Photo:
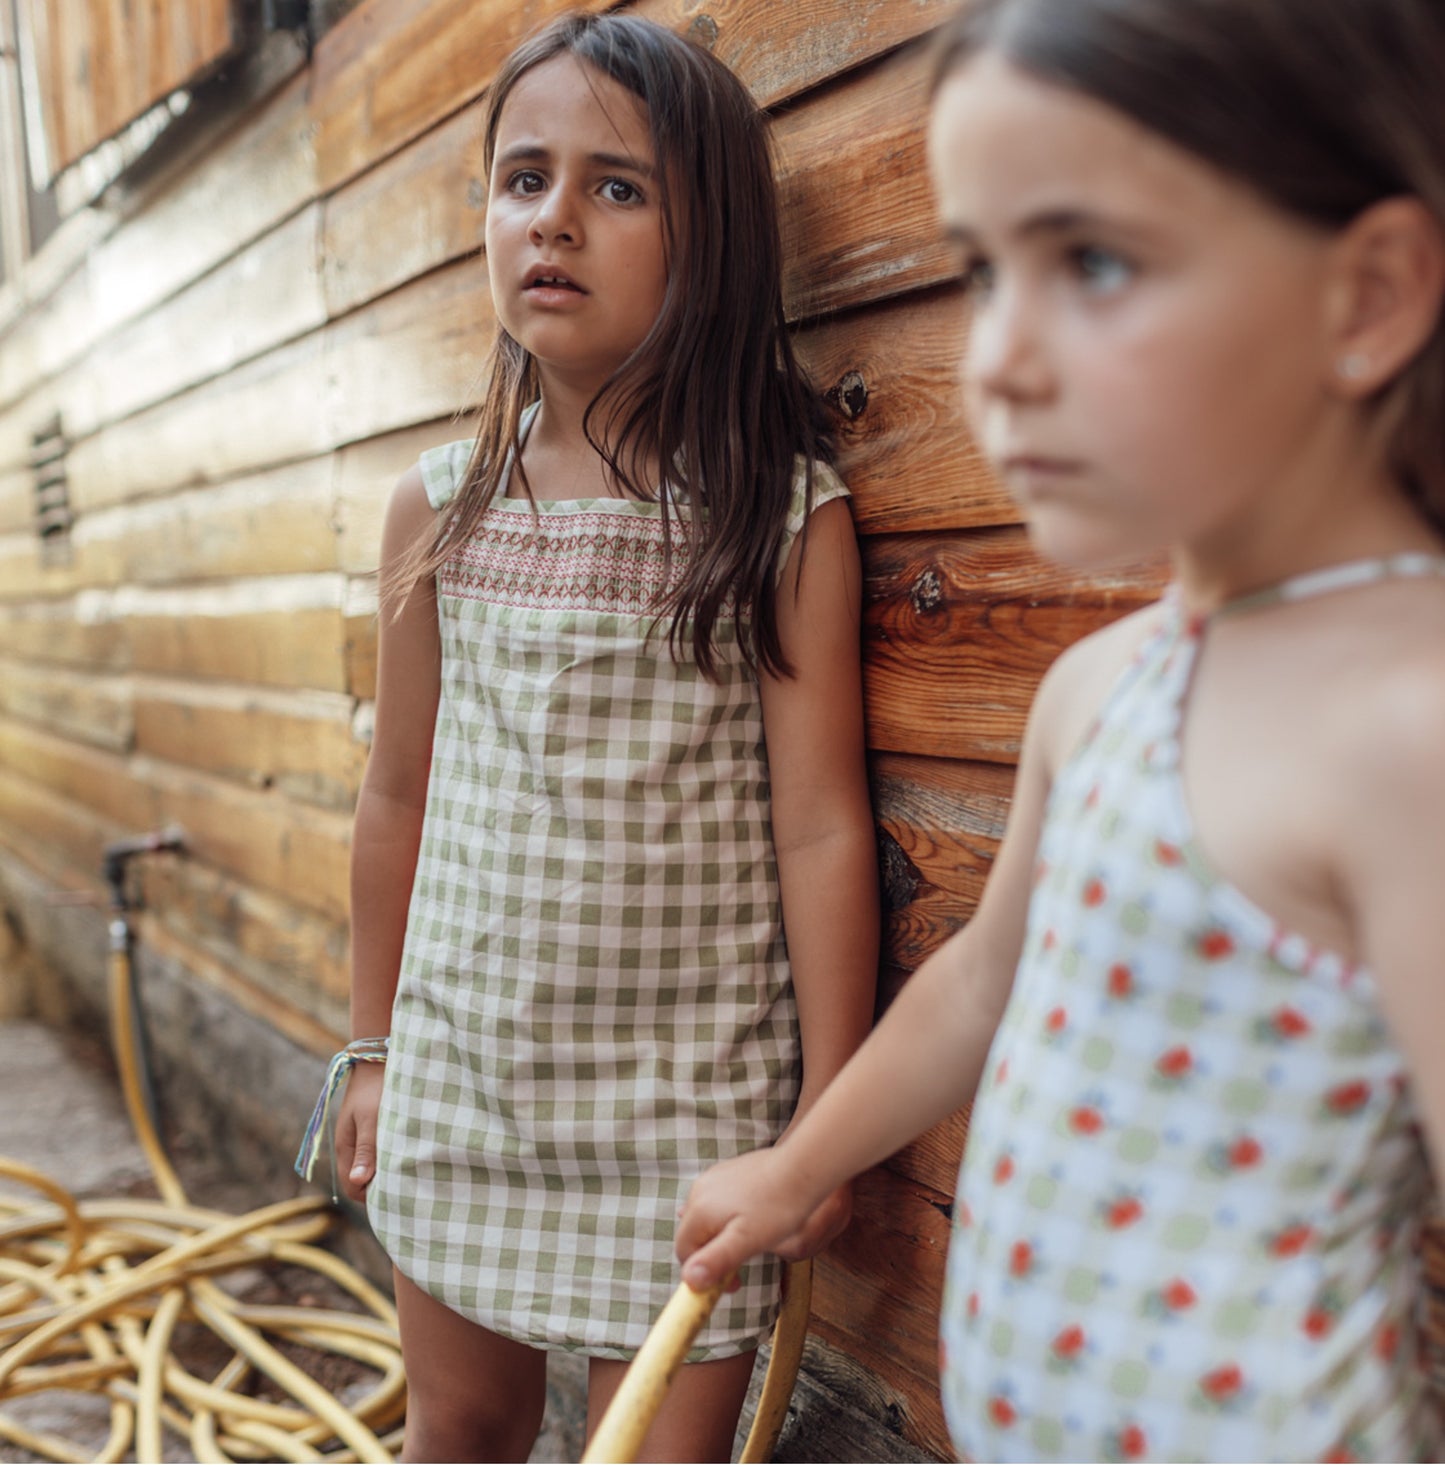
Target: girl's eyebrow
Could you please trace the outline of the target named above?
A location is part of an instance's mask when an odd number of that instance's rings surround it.
[[[587,155],[587,162],[595,167],[618,168],[635,172],[649,179],[655,177],[655,170],[651,164],[633,156],[602,152],[594,152]],[[538,143],[519,143],[505,150],[495,161],[498,166],[514,165],[520,163],[535,163],[551,161],[552,155],[551,150]]]
[[[1106,230],[1116,232],[1136,227],[1128,220],[1106,215],[1082,207],[1062,207],[1043,210],[1010,226],[1008,234],[1024,241],[1032,237],[1065,236]],[[950,242],[966,247],[976,247],[979,241],[976,233],[963,223],[952,222],[944,224],[944,238]]]

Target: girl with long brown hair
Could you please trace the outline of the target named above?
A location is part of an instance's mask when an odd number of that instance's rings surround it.
[[[574,16],[528,40],[501,69],[485,106],[486,262],[500,330],[477,439],[428,452],[392,493],[383,533],[383,600],[375,738],[357,811],[353,861],[353,1023],[355,1068],[338,1124],[339,1165],[393,1259],[410,1399],[405,1452],[410,1460],[525,1459],[541,1419],[548,1347],[589,1355],[594,1422],[677,1280],[670,1239],[685,1185],[706,1163],[776,1140],[849,1056],[870,1023],[877,945],[876,873],[863,758],[859,555],[818,401],[794,359],[782,307],[779,234],[764,117],[725,66],[664,28],[627,16]],[[755,1265],[710,1322],[647,1445],[649,1459],[727,1459],[755,1348],[777,1307],[778,1262]],[[848,1219],[841,1187],[780,1250],[810,1255]]]

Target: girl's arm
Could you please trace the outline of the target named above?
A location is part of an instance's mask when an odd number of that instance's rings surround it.
[[[970,922],[915,973],[855,1057],[778,1147],[739,1157],[709,1169],[692,1187],[676,1239],[685,1279],[698,1289],[728,1276],[753,1254],[777,1249],[837,1186],[878,1162],[970,1100],[1007,999],[1023,941],[1034,860],[1050,778],[1050,748],[1062,729],[1077,731],[1078,651],[1062,657],[1041,686],[1025,737],[1008,827],[978,910]]]
[[[1361,720],[1354,736],[1340,739],[1353,753],[1342,761],[1335,786],[1344,796],[1338,817],[1336,846],[1344,852],[1340,882],[1355,917],[1361,956],[1375,976],[1386,1019],[1409,1070],[1437,1185],[1445,1185],[1445,1066],[1440,1049],[1445,1035],[1445,902],[1442,898],[1442,876],[1445,872],[1445,759],[1441,753],[1440,729],[1445,726],[1445,660],[1434,650],[1388,677],[1374,695],[1355,699]]]
[[[389,1033],[427,792],[433,730],[440,686],[440,643],[433,580],[417,583],[398,615],[384,597],[379,617],[376,708],[372,744],[356,807],[351,858],[351,1031],[354,1039]],[[383,1074],[379,1064],[359,1064],[352,1071],[337,1122],[337,1167],[346,1195],[360,1202],[374,1173],[376,1124]],[[382,588],[415,544],[434,530],[435,513],[426,497],[418,467],[402,476],[389,498],[382,535]]]
[[[780,640],[794,674],[761,677],[761,695],[771,791],[771,817],[789,961],[799,1016],[803,1064],[802,1089],[792,1125],[805,1114],[867,1036],[874,1013],[879,937],[879,908],[875,834],[867,784],[861,673],[861,564],[848,504],[839,498],[816,509],[808,525],[806,554],[796,541],[776,594]],[[821,1248],[848,1223],[850,1196],[842,1189],[780,1251],[796,1260]]]

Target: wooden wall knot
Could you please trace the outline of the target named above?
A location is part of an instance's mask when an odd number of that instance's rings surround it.
[[[718,40],[719,30],[716,20],[705,12],[694,17],[687,29],[687,38],[694,43],[701,45],[704,49],[712,50]]]
[[[861,374],[854,370],[844,374],[835,385],[824,392],[825,399],[844,417],[850,421],[856,420],[866,409],[869,398],[868,388]]]
[[[935,568],[930,567],[922,572],[914,581],[909,590],[909,598],[916,612],[920,615],[929,615],[944,606],[945,598],[943,578]]]
[[[910,905],[923,883],[923,876],[895,838],[881,826],[876,830],[882,904],[885,915],[899,911]]]

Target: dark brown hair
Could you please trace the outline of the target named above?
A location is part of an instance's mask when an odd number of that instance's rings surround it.
[[[742,653],[754,668],[788,672],[777,629],[775,577],[800,456],[805,462],[805,496],[811,509],[814,463],[832,461],[832,443],[823,406],[794,356],[782,303],[782,250],[766,118],[740,81],[709,53],[659,25],[630,16],[571,14],[559,19],[522,44],[504,63],[485,98],[483,125],[484,162],[490,175],[501,112],[519,77],[552,58],[568,54],[638,97],[646,112],[657,166],[668,273],[664,302],[647,337],[606,383],[584,416],[584,431],[627,495],[660,502],[667,553],[684,556],[656,610],[670,621],[668,639],[675,656],[687,641],[703,675],[714,674],[719,623],[734,614]],[[434,540],[401,571],[400,592],[441,568],[502,489],[510,449],[527,497],[533,494],[520,465],[520,418],[540,390],[536,365],[528,352],[499,325],[474,451],[452,511],[441,518]],[[647,464],[663,465],[665,492],[648,480]]]
[[[1445,10],[1439,0],[973,0],[941,33],[934,86],[978,52],[992,51],[1041,80],[1090,96],[1247,184],[1276,206],[1325,228],[1340,229],[1370,206],[1391,196],[1414,195],[1445,229]],[[1445,532],[1445,321],[1442,317],[1422,352],[1379,394],[1376,407],[1394,475],[1439,531]]]

